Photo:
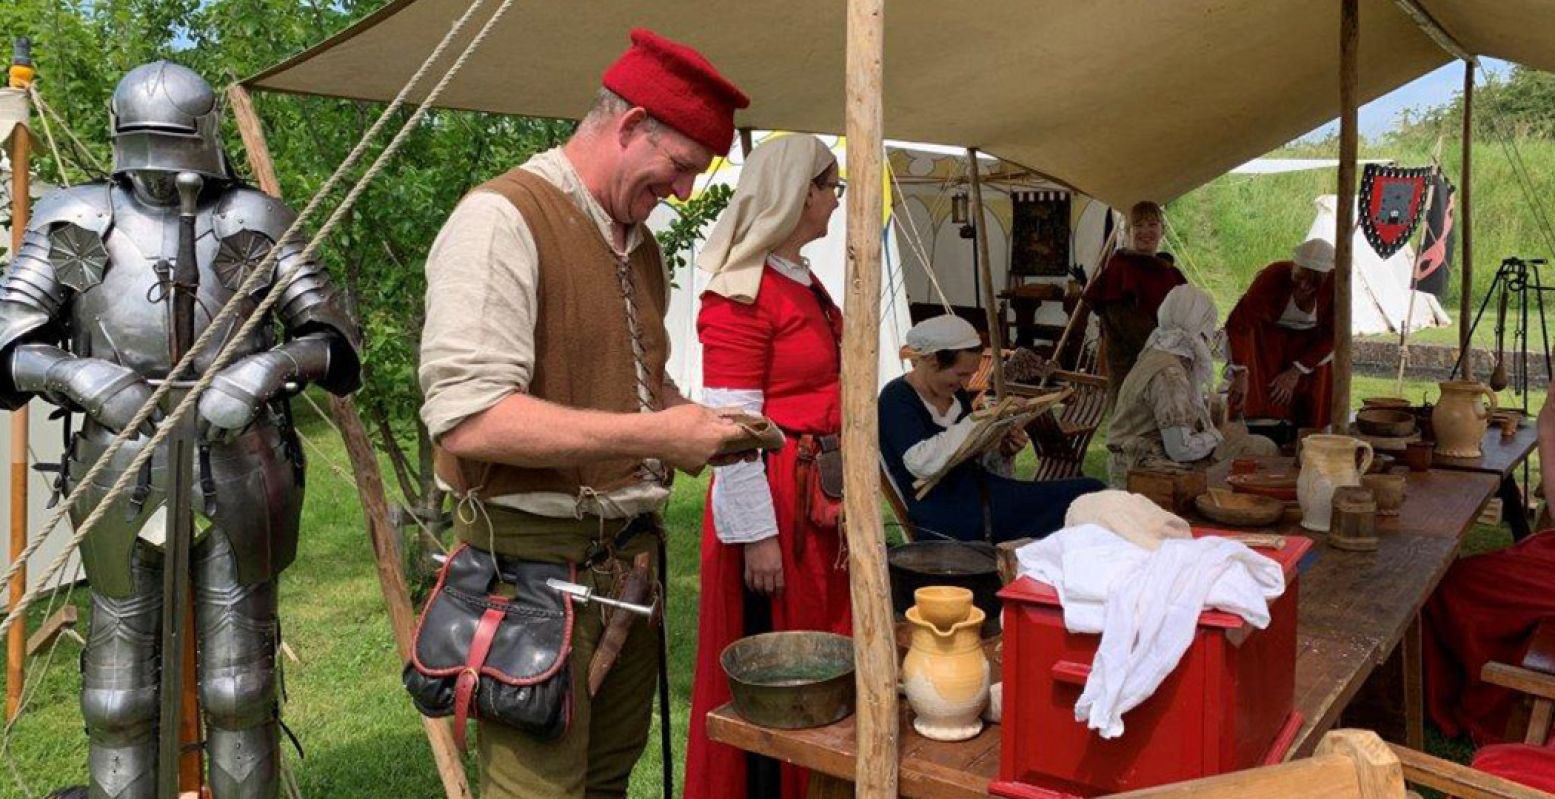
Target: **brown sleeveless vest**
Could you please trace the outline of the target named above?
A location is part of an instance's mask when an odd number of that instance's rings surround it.
[[[534,173],[517,168],[474,189],[499,193],[514,205],[530,229],[537,248],[539,266],[534,368],[526,394],[572,408],[629,413],[640,411],[634,359],[616,257],[593,220],[556,186]],[[457,458],[439,448],[436,452],[436,473],[462,497],[472,492],[483,499],[528,492],[556,492],[576,496],[585,487],[604,494],[635,482],[640,461],[626,458],[592,462],[573,467],[529,468]],[[659,406],[669,346],[663,321],[667,308],[667,282],[658,249],[645,228],[641,234],[648,238],[627,258],[634,277],[636,311],[648,363],[648,378]]]

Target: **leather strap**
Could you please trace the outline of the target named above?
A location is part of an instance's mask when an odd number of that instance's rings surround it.
[[[458,675],[455,686],[454,719],[453,729],[455,741],[461,753],[466,753],[466,728],[480,678],[480,671],[488,656],[496,634],[505,614],[501,609],[491,608],[483,612],[471,641],[468,657],[463,670]]]
[[[793,540],[795,561],[803,557],[806,544],[812,486],[812,474],[819,446],[814,435],[804,434],[797,437],[796,480],[796,504],[795,533]]]

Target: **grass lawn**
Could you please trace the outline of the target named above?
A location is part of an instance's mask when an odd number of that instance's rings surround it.
[[[299,662],[286,664],[287,702],[283,717],[302,741],[306,759],[287,753],[304,797],[432,797],[441,795],[419,722],[399,683],[400,664],[394,650],[353,485],[330,467],[347,463],[342,446],[326,424],[302,410],[302,430],[320,450],[312,451],[300,557],[282,582],[282,609],[286,638]],[[27,712],[12,731],[8,753],[0,761],[0,797],[35,798],[51,788],[83,782],[86,744],[77,703],[79,645],[64,639],[45,674],[39,663],[31,673],[41,674]],[[683,757],[696,639],[697,568],[704,481],[681,476],[665,518],[670,534],[670,640],[676,756]],[[651,744],[634,774],[632,797],[657,797],[661,767],[657,745]],[[1503,547],[1510,541],[1504,527],[1479,527],[1465,546],[1470,552]],[[1391,380],[1356,376],[1355,397],[1394,393]],[[1432,750],[1462,760],[1469,754],[1465,745],[1432,738]],[[1087,456],[1087,473],[1105,476],[1104,451],[1098,442]],[[1412,398],[1436,393],[1432,384],[1410,380],[1404,394]],[[1543,402],[1543,393],[1529,399],[1535,409]],[[73,599],[85,611],[83,591]],[[33,615],[34,626],[43,616],[41,610]]]

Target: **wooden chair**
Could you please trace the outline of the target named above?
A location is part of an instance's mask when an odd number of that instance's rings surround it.
[[[1529,704],[1527,716],[1514,718],[1509,726],[1507,740],[1514,741],[1520,738],[1523,743],[1535,746],[1544,746],[1550,743],[1552,720],[1555,715],[1555,620],[1546,620],[1536,627],[1526,654],[1518,665],[1493,662],[1485,664],[1480,677],[1486,682],[1515,690],[1528,696]]]
[[[1440,790],[1450,795],[1480,799],[1549,799],[1549,794],[1408,749],[1386,744],[1374,733],[1364,730],[1341,729],[1326,733],[1311,758],[1110,796],[1110,799],[1242,799],[1247,796],[1262,799],[1400,799],[1417,796],[1406,788],[1407,783]]]
[[[1108,378],[1099,375],[1065,371],[1054,371],[1052,381],[1055,386],[1071,388],[1072,394],[1059,414],[1042,414],[1026,427],[1039,461],[1034,481],[1058,480],[1082,476],[1086,452],[1099,427],[1106,409],[1108,388]],[[1035,387],[1016,386],[1011,390],[1024,393]]]

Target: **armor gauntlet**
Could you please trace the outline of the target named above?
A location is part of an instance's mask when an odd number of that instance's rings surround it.
[[[302,383],[317,380],[330,373],[331,333],[313,333],[293,340],[267,351],[248,356],[224,368],[197,402],[202,432],[208,440],[221,441],[233,439],[253,422],[263,406],[293,382]]]
[[[98,358],[74,356],[54,346],[39,344],[26,344],[17,347],[11,361],[12,383],[20,390],[43,394],[57,404],[76,407],[103,426],[116,433],[122,431],[153,392],[152,388],[136,371]],[[155,431],[155,426],[149,418],[140,428],[140,434],[149,435]]]

